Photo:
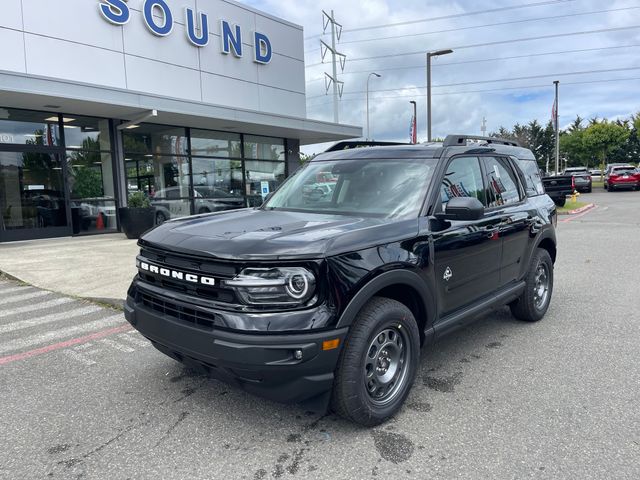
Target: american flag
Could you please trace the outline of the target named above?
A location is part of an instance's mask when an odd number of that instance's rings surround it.
[[[417,117],[413,116],[412,117],[410,125],[410,143],[415,144],[417,143],[417,131],[416,118]]]

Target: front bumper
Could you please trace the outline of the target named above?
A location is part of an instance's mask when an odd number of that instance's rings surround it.
[[[309,399],[329,391],[333,385],[334,372],[343,343],[347,333],[347,328],[326,331],[289,334],[242,333],[214,328],[205,328],[200,325],[190,325],[180,320],[149,308],[128,295],[125,305],[125,317],[133,327],[152,342],[156,348],[171,357],[191,367],[197,368],[218,379],[232,383],[248,391],[279,402],[293,403]],[[322,350],[324,340],[340,339],[338,349]],[[295,359],[295,351],[302,351],[301,359]]]

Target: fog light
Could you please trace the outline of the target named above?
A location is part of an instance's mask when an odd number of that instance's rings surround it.
[[[303,356],[303,354],[302,350],[295,350],[294,353],[294,358],[297,360],[301,360]]]

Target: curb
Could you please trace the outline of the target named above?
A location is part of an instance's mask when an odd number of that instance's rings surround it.
[[[567,212],[558,212],[558,215],[576,215],[587,211],[595,207],[595,204],[591,203],[591,204],[586,205],[577,209],[572,210]]]

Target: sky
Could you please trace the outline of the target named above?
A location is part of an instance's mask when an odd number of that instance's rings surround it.
[[[330,34],[322,35],[322,10],[334,12],[335,18],[344,28],[337,50],[347,55],[345,67],[339,78],[345,85],[339,108],[340,123],[362,126],[366,137],[366,81],[372,71],[380,74],[381,78],[370,77],[369,98],[370,137],[376,140],[408,141],[412,109],[410,100],[417,101],[418,141],[426,141],[426,91],[425,52],[452,48],[454,53],[432,59],[432,137],[442,137],[450,133],[481,134],[481,123],[486,117],[487,133],[536,119],[544,125],[550,119],[554,96],[553,80],[560,80],[560,126],[567,127],[578,115],[584,118],[624,118],[640,110],[640,0],[512,0],[485,2],[466,0],[451,1],[415,0],[369,0],[355,1],[333,0],[241,0],[246,4],[303,26],[305,41],[307,116],[312,119],[334,121],[332,95],[325,95],[324,72],[331,72],[331,63],[321,63],[320,38],[330,43]],[[303,146],[305,154],[324,151],[325,145]]]

